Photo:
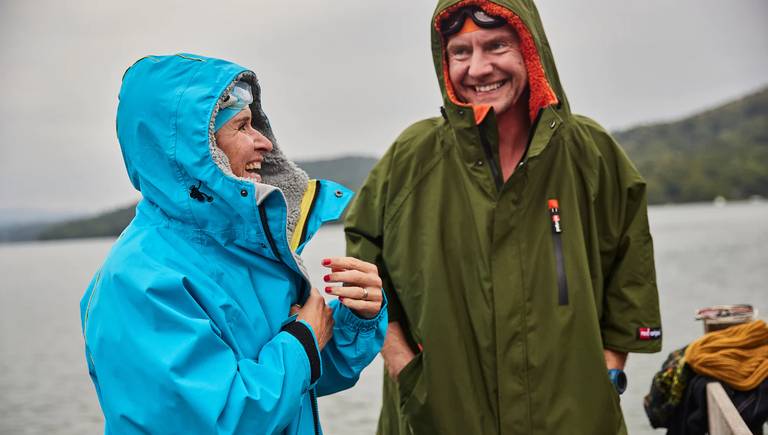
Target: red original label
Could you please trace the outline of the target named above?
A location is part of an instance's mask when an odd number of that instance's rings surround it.
[[[557,199],[548,199],[548,207],[551,221],[552,225],[552,229],[554,233],[561,233],[562,230],[559,205]]]
[[[653,340],[657,340],[661,338],[661,328],[652,328],[644,327],[646,328],[640,327],[642,328],[638,328],[637,339],[645,341]]]

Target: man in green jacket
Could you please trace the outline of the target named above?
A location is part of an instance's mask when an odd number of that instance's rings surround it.
[[[661,346],[661,329],[651,239],[647,220],[645,182],[612,137],[593,120],[571,114],[536,7],[527,0],[440,0],[432,20],[432,52],[444,103],[441,117],[420,121],[407,128],[373,169],[346,218],[348,254],[377,264],[390,302],[390,322],[383,355],[385,361],[384,400],[378,427],[378,434],[626,434],[618,398],[626,380],[622,371],[628,352],[658,352]]]

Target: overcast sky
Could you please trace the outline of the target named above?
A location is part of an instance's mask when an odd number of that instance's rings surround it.
[[[138,196],[128,182],[115,134],[114,121],[121,76],[127,66],[146,54],[166,54],[183,51],[230,59],[256,71],[263,87],[263,105],[284,150],[293,159],[323,158],[348,154],[381,155],[400,131],[415,120],[439,114],[441,102],[429,51],[429,21],[435,2],[426,0],[390,0],[383,2],[354,0],[232,1],[201,2],[152,0],[108,1],[0,0],[0,209],[16,208],[92,212],[126,204]],[[595,118],[610,129],[682,117],[768,85],[768,3],[764,0],[650,0],[638,1],[590,0],[568,1],[545,0],[537,2],[572,109]]]

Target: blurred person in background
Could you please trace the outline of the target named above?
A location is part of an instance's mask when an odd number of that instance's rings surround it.
[[[420,121],[407,128],[379,161],[358,194],[346,218],[347,254],[377,264],[389,301],[390,325],[382,353],[385,362],[384,401],[378,425],[378,434],[626,434],[618,396],[627,385],[623,369],[628,352],[658,352],[661,348],[661,327],[644,180],[612,137],[596,121],[571,113],[536,7],[530,0],[440,0],[431,21],[432,53],[444,104],[441,117]]]
[[[105,418],[105,433],[320,434],[316,397],[350,388],[381,348],[387,324],[386,304],[375,265],[351,258],[337,257],[322,260],[330,270],[324,281],[346,285],[328,287],[325,291],[340,297],[327,305],[318,290],[313,288],[299,254],[322,223],[338,219],[351,199],[351,191],[331,181],[312,180],[280,152],[262,107],[255,73],[227,61],[182,54],[170,56],[148,56],[138,61],[124,74],[117,117],[117,132],[130,181],[142,194],[135,219],[119,238],[81,300],[81,316],[87,363]]]

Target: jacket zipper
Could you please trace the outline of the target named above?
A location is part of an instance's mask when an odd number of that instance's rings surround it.
[[[308,229],[311,216],[315,208],[318,199],[320,195],[321,185],[320,181],[315,181],[316,185],[315,189],[315,193],[310,206],[307,212],[306,222],[301,230],[302,232],[300,238],[299,245],[298,243],[297,248],[306,242],[308,234]]]
[[[493,151],[484,131],[481,126],[477,126],[482,146],[485,156],[488,161],[493,179],[499,192],[501,191],[505,182],[503,178],[498,165],[494,157]],[[526,162],[528,151],[532,142],[534,135],[536,129],[542,116],[543,109],[539,109],[536,117],[530,128],[525,150],[523,155],[518,163],[518,167],[524,166]]]
[[[569,296],[562,244],[562,230],[559,205],[557,199],[549,199],[548,204],[549,212],[552,225],[552,233],[556,266],[558,289],[558,304],[562,306],[569,304]]]
[[[272,252],[277,261],[281,262],[287,265],[288,263],[282,259],[273,236],[270,231],[268,221],[264,204],[263,203],[258,206],[259,214],[263,230],[266,236]],[[308,277],[305,276],[304,283],[304,288],[302,293],[304,299],[308,296],[311,290],[311,285]]]
[[[278,261],[282,261],[275,242],[273,237],[269,229],[266,212],[264,205],[263,203],[258,206],[260,218],[264,232],[266,236],[271,249],[273,253]]]
[[[319,417],[318,412],[317,401],[316,394],[314,388],[310,392],[311,405],[312,409],[313,416],[314,430],[315,435],[320,435]]]
[[[484,131],[481,126],[478,126],[479,135],[484,153],[486,158],[489,163],[490,170],[496,186],[498,192],[500,192],[503,186],[504,181],[503,180],[489,142]]]
[[[278,260],[282,261],[271,233],[268,226],[266,212],[262,203],[258,207],[263,229],[273,253]],[[311,405],[313,418],[314,431],[315,435],[320,435],[319,422],[316,394],[313,388],[310,392]]]
[[[528,153],[534,137],[537,128],[543,113],[543,109],[541,107],[537,113],[535,119],[530,128],[526,145],[526,148],[522,157],[518,165],[523,167],[527,161]]]

